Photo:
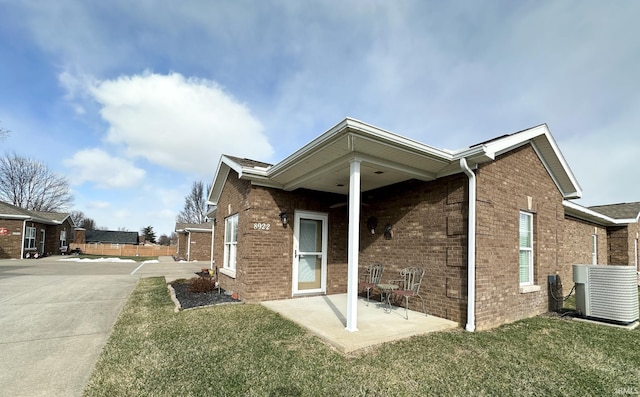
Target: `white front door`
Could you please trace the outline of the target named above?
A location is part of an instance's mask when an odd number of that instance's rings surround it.
[[[327,226],[328,218],[327,214],[305,211],[296,211],[294,221],[293,286],[293,295],[317,293],[326,293],[327,258]]]

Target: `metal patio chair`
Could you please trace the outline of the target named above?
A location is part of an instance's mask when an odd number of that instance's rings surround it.
[[[402,279],[393,281],[391,283],[400,285],[400,288],[389,292],[393,295],[404,298],[405,302],[405,317],[408,321],[408,304],[409,298],[416,297],[420,298],[422,305],[422,311],[426,314],[424,303],[424,299],[419,294],[421,284],[425,271],[424,269],[415,267],[409,267],[402,270],[400,274],[401,274]]]
[[[365,281],[360,283],[360,289],[366,289],[367,295],[367,307],[369,303],[370,291],[377,286],[376,285],[380,283],[384,267],[382,264],[374,264],[367,267],[364,275],[365,277]]]

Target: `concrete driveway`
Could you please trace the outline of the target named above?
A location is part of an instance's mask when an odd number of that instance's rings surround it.
[[[165,276],[168,281],[178,278],[188,278],[208,264],[175,262],[170,257],[162,259],[159,263],[109,262],[78,262],[60,261],[71,257],[53,257],[34,260],[0,260],[0,394],[8,396],[81,396],[99,355],[106,343],[117,317],[140,277]]]

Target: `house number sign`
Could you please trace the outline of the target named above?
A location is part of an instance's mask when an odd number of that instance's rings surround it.
[[[253,225],[253,229],[256,230],[270,230],[270,224],[268,223],[254,223]]]

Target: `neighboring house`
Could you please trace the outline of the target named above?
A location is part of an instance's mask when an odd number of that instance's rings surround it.
[[[0,201],[0,258],[11,258],[15,259],[48,255],[56,255],[66,253],[69,243],[73,241],[73,235],[74,225],[69,213],[41,212],[28,210]]]
[[[611,204],[607,205],[592,206],[588,208],[578,207],[573,203],[565,203],[565,213],[569,216],[592,223],[594,227],[592,236],[592,261],[584,263],[633,266],[638,270],[638,243],[640,235],[640,202]]]
[[[197,261],[211,261],[211,236],[213,224],[210,222],[200,224],[176,223],[175,229],[178,239],[176,257],[178,260]]]
[[[75,228],[75,244],[107,245],[113,248],[119,248],[120,246],[131,245],[139,245],[139,236],[137,232],[100,230],[86,230],[82,228]]]
[[[383,280],[396,279],[403,267],[418,266],[426,270],[421,290],[429,314],[456,321],[468,330],[485,329],[542,313],[549,309],[548,275],[557,275],[564,284],[564,295],[572,288],[572,264],[592,262],[633,265],[633,237],[637,244],[638,216],[621,220],[570,202],[582,196],[581,188],[545,124],[455,151],[437,149],[348,118],[275,165],[229,156],[221,156],[208,198],[211,209],[208,215],[214,222],[214,261],[220,269],[220,285],[246,301],[281,299],[318,294],[347,293],[346,330],[357,331],[357,306],[358,280],[367,264],[384,263]]]

